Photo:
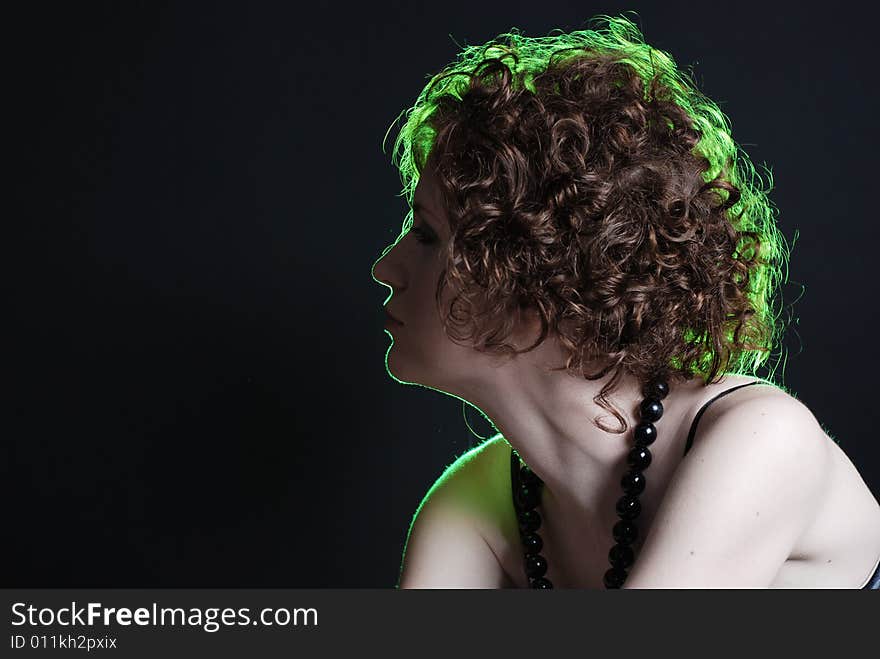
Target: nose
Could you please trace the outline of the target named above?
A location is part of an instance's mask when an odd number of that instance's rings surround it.
[[[383,252],[381,256],[375,261],[371,268],[371,276],[375,282],[391,287],[394,291],[400,288],[400,283],[393,272],[394,269],[389,265],[387,256],[393,248],[393,245],[389,245]]]

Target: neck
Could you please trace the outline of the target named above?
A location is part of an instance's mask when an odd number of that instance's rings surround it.
[[[619,480],[627,469],[626,457],[633,445],[633,430],[639,419],[639,405],[644,398],[641,383],[631,376],[623,375],[608,400],[626,420],[627,430],[618,434],[598,428],[593,421],[597,416],[609,428],[620,428],[619,420],[593,400],[613,374],[592,381],[560,371],[551,372],[545,366],[556,363],[543,346],[535,351],[518,356],[493,371],[491,383],[473,384],[461,395],[480,408],[534,472],[544,481],[542,507],[555,511],[560,519],[604,520],[603,529],[610,529],[616,520],[615,503],[622,493]],[[678,447],[663,434],[663,426],[675,427],[675,423],[663,424],[664,419],[658,422],[658,441],[650,446],[654,462],[661,462],[670,447]]]

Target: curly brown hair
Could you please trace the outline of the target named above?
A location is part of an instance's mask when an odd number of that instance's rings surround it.
[[[615,373],[594,400],[618,419],[624,433],[627,421],[606,401],[624,371],[647,383],[661,376],[672,383],[702,375],[708,384],[729,370],[752,373],[767,359],[780,332],[772,298],[789,253],[775,221],[776,209],[763,185],[748,157],[731,138],[727,116],[676,66],[671,56],[646,44],[638,28],[628,18],[599,15],[590,21],[606,21],[604,27],[537,38],[525,37],[515,28],[480,46],[465,46],[455,61],[433,76],[419,95],[396,139],[392,160],[399,167],[409,203],[429,157],[442,191],[451,230],[436,296],[438,307],[446,285],[456,290],[448,315],[440,314],[448,337],[487,353],[513,355],[535,349],[552,331],[568,355],[564,369],[592,380]],[[533,345],[521,350],[507,343],[524,308],[538,312],[542,333]],[[598,372],[584,372],[590,363],[602,363]],[[401,237],[413,225],[409,213]]]

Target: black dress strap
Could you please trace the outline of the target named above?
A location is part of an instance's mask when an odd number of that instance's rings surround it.
[[[874,572],[862,589],[880,590],[880,562],[878,562]]]
[[[517,492],[519,487],[520,459],[514,448],[511,446],[510,459],[511,485],[514,502],[516,503]]]
[[[763,382],[757,380],[751,382],[736,386],[726,390],[717,395],[705,403],[702,406],[696,415],[689,432],[687,439],[684,455],[689,451],[692,445],[696,430],[697,425],[701,417],[709,405],[716,400],[740,388],[755,384],[762,384]]]

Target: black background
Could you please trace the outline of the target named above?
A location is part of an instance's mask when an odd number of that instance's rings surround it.
[[[847,452],[875,493],[880,492],[879,450],[872,422],[876,407],[875,161],[877,142],[875,16],[837,3],[834,12],[771,4],[534,2],[329,4],[304,8],[293,3],[35,3],[9,10],[4,27],[10,208],[4,213],[7,322],[5,347],[3,585],[22,587],[66,586],[391,587],[396,581],[406,530],[419,500],[445,465],[476,442],[462,419],[460,401],[423,388],[399,386],[383,370],[389,337],[382,329],[381,305],[389,292],[370,278],[370,266],[399,231],[405,212],[398,175],[382,138],[399,112],[410,106],[430,74],[455,57],[458,43],[480,43],[515,26],[531,36],[582,28],[592,15],[633,10],[648,42],[671,53],[732,120],[734,140],[773,171],[780,226],[793,248],[784,301],[791,316],[782,378]],[[473,429],[485,436],[487,424],[470,413]]]

